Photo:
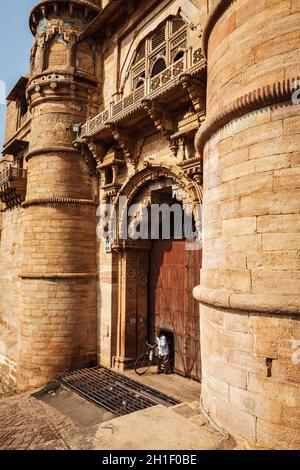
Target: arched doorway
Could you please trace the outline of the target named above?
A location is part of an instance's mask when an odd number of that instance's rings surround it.
[[[199,284],[202,255],[201,249],[189,249],[190,243],[184,236],[178,237],[178,222],[170,216],[170,236],[166,239],[160,226],[154,239],[151,231],[152,219],[149,214],[149,223],[148,239],[125,240],[119,254],[119,299],[118,354],[115,365],[120,368],[130,367],[136,357],[144,351],[146,341],[154,342],[157,332],[162,329],[172,336],[174,341],[174,371],[189,378],[201,379],[199,307],[192,294],[193,288]],[[168,171],[165,175],[160,172],[156,179],[152,177],[147,180],[148,173],[137,175],[135,184],[131,182],[131,188],[123,188],[129,200],[129,204],[147,208],[148,214],[156,203],[171,207],[175,202],[183,208],[190,198],[190,194]]]

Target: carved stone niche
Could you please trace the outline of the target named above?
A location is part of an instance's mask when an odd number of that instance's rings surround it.
[[[101,189],[105,191],[106,196],[115,196],[120,188],[120,184],[118,184],[118,171],[120,167],[124,165],[124,160],[120,156],[120,151],[112,147],[104,157],[101,164],[98,165],[98,172],[101,176]]]
[[[184,161],[195,156],[194,140],[195,134],[199,127],[199,122],[198,117],[196,113],[192,111],[188,111],[178,120],[177,127],[178,131],[170,136],[170,142],[176,142],[177,150],[176,155],[179,161]]]

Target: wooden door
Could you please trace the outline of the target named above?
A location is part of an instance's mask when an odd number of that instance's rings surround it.
[[[152,341],[160,329],[165,329],[173,334],[174,342],[174,371],[187,377],[201,380],[200,335],[200,325],[199,304],[193,297],[192,291],[195,286],[199,284],[202,255],[202,251],[186,251],[186,241],[163,240],[153,242],[151,261],[149,292],[150,326]]]

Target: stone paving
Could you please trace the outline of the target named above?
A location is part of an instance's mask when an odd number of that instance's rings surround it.
[[[65,387],[61,386],[54,394],[38,394],[37,399],[28,393],[19,395],[3,396],[0,400],[0,450],[138,450],[154,449],[174,450],[187,449],[196,450],[237,449],[236,441],[227,438],[211,426],[199,409],[199,402],[194,399],[173,407],[168,408],[158,406],[118,418],[111,413],[100,407],[94,405]],[[177,387],[183,397],[187,395],[191,398],[198,396],[199,384],[194,384],[175,375],[169,387],[174,390],[177,380],[181,387]],[[157,379],[150,374],[147,380],[153,385]],[[159,434],[156,429],[161,426],[164,430],[163,435]],[[165,392],[169,392],[167,380],[164,385]]]
[[[42,449],[65,450],[71,449],[67,443],[68,436],[77,431],[74,423],[67,417],[29,395],[24,395],[7,397],[0,399],[0,450],[37,450]]]

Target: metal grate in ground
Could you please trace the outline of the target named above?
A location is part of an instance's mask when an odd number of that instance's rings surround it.
[[[163,405],[167,407],[176,405],[181,403],[180,401],[155,389],[152,388],[114,371],[109,370],[102,367],[95,367],[93,368],[74,371],[58,379],[60,383],[76,392],[94,404],[103,407],[118,416],[122,416],[137,411],[158,405]]]

